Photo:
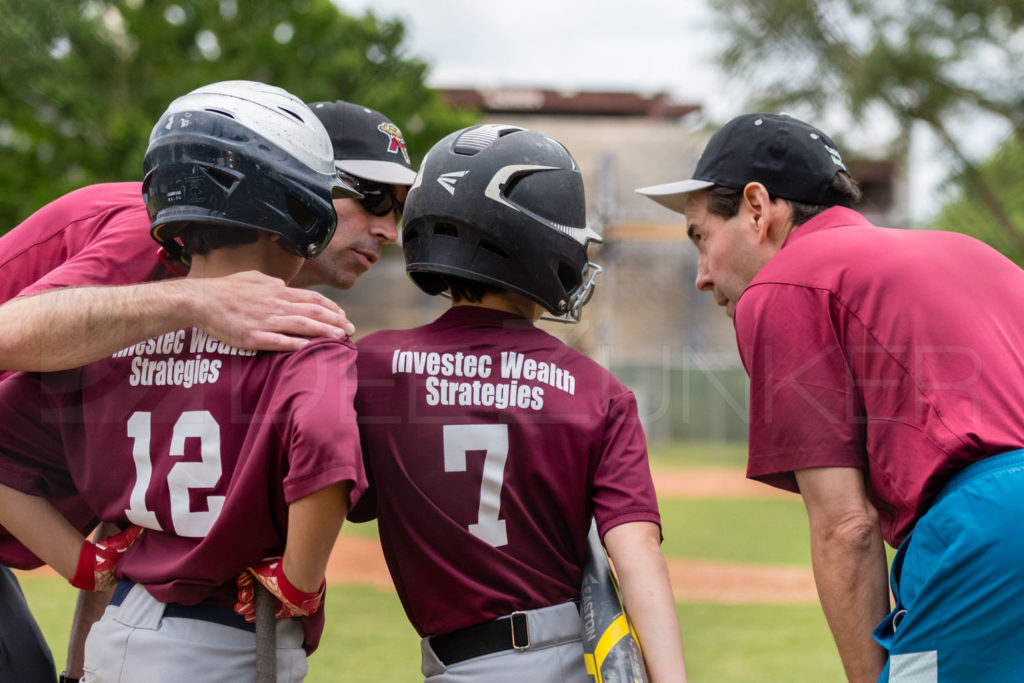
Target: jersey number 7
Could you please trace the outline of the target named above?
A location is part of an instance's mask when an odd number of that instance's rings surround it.
[[[467,451],[485,451],[485,455],[477,523],[469,525],[468,530],[475,536],[495,547],[500,547],[508,543],[505,521],[498,518],[504,474],[509,448],[508,425],[471,424],[467,425],[443,425],[444,468],[446,472],[466,472]]]

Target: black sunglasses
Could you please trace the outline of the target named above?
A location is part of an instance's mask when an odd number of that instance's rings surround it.
[[[384,216],[392,212],[396,213],[396,218],[400,218],[404,208],[404,202],[399,200],[395,194],[393,186],[364,179],[339,172],[339,176],[356,188],[364,196],[357,200],[366,211],[375,216]]]

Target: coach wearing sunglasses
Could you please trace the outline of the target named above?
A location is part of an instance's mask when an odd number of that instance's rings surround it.
[[[337,230],[321,257],[307,262],[291,283],[294,288],[325,284],[341,289],[349,289],[358,277],[379,259],[383,245],[397,241],[397,227],[406,195],[415,178],[401,131],[389,118],[372,109],[340,100],[335,102],[311,103],[310,107],[323,123],[332,138],[336,166],[342,178],[364,195],[361,199],[335,199],[334,203],[338,216]]]

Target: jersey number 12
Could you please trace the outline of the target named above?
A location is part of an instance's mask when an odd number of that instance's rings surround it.
[[[219,425],[209,411],[188,411],[182,413],[173,428],[169,456],[183,456],[185,440],[191,437],[200,439],[201,460],[197,462],[176,462],[166,476],[171,508],[170,513],[174,533],[183,537],[205,537],[212,527],[223,506],[224,496],[206,496],[208,509],[204,511],[192,511],[190,500],[190,489],[208,489],[216,486],[221,477],[222,469]],[[136,482],[130,497],[130,507],[125,510],[126,517],[134,524],[156,530],[163,530],[153,511],[147,508],[145,498],[151,483],[153,468],[151,451],[151,413],[139,411],[132,414],[127,424],[127,434],[133,441],[133,459],[136,471]]]

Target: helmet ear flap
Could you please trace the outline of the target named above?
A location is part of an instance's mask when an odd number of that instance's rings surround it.
[[[557,274],[558,278],[566,292],[571,292],[577,288],[581,283],[582,279],[582,272],[576,269],[574,265],[563,259],[558,263]]]
[[[304,230],[311,230],[315,225],[317,220],[317,216],[308,206],[292,193],[286,193],[286,210],[294,222]]]

